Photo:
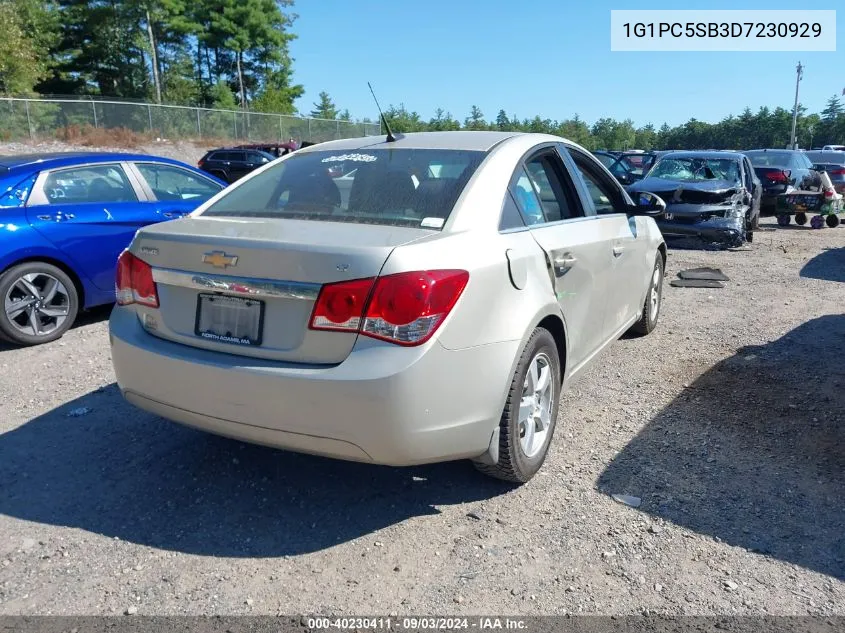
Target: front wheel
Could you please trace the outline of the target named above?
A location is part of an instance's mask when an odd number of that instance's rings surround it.
[[[630,331],[635,334],[642,336],[650,334],[655,328],[657,324],[662,303],[662,295],[664,272],[665,265],[662,254],[658,252],[655,263],[648,282],[648,289],[645,300],[641,319],[631,327]]]
[[[526,483],[538,472],[546,458],[556,423],[561,385],[561,366],[556,343],[550,332],[543,328],[537,328],[532,334],[517,365],[499,425],[499,447],[498,462],[491,465],[474,460],[475,467],[481,472],[494,478],[517,483]]]
[[[790,215],[786,214],[779,214],[777,217],[777,224],[780,226],[788,226],[791,220]],[[797,215],[796,218],[797,221]]]
[[[75,285],[65,272],[50,264],[42,262],[29,262],[9,268],[0,278],[0,295],[3,299],[3,309],[0,313],[0,336],[16,344],[28,346],[49,342],[60,338],[73,324],[79,309],[79,300]]]
[[[828,227],[832,228],[836,228],[840,224],[840,220],[838,216],[834,214],[829,214],[831,215],[827,215],[825,221]]]
[[[796,213],[795,218],[796,225],[797,224],[802,226],[807,223],[807,217],[806,213]]]

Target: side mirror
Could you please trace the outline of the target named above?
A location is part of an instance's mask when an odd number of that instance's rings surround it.
[[[666,209],[666,204],[664,200],[655,194],[648,192],[636,192],[630,194],[634,202],[628,213],[629,216],[648,216],[655,217],[663,215]]]

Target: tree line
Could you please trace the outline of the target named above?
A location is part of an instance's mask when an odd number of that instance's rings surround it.
[[[294,101],[304,93],[303,86],[293,83],[288,44],[295,37],[290,29],[296,16],[288,11],[294,2],[287,0],[0,0],[0,91],[6,94],[89,95],[183,105],[228,108],[243,107],[258,111],[294,114]]]
[[[785,148],[790,144],[792,112],[781,107],[774,108],[762,107],[756,112],[747,107],[739,116],[730,115],[715,123],[707,123],[693,118],[683,124],[672,127],[665,123],[659,127],[649,124],[637,127],[631,119],[620,121],[610,118],[601,118],[591,125],[577,116],[562,120],[554,120],[538,116],[524,119],[500,109],[495,118],[487,121],[478,106],[473,106],[468,116],[461,122],[443,109],[437,109],[433,117],[426,121],[416,112],[407,110],[404,105],[392,106],[385,111],[385,116],[394,132],[454,130],[490,130],[547,133],[565,137],[591,150],[609,149],[613,150],[636,149],[724,149]],[[845,106],[839,96],[832,96],[821,113],[807,114],[806,109],[799,105],[796,133],[799,146],[807,148],[833,144],[845,144]]]
[[[304,93],[304,87],[293,82],[289,43],[295,38],[293,0],[0,0],[0,92],[9,95],[94,95],[110,98],[297,115],[295,103]],[[791,109],[762,107],[755,113],[750,108],[712,124],[694,119],[678,126],[635,125],[633,121],[602,118],[589,125],[577,115],[560,120],[541,117],[525,118],[501,110],[489,121],[476,105],[462,121],[440,108],[427,120],[402,105],[389,107],[385,114],[395,131],[454,130],[460,129],[544,132],[564,136],[591,149],[657,149],[680,148],[744,149],[756,147],[787,147],[791,138]],[[800,106],[796,135],[802,147],[845,142],[845,107],[838,96],[833,96],[821,112],[809,114]],[[325,90],[309,112],[298,113],[320,118],[352,120],[348,110],[340,110]]]

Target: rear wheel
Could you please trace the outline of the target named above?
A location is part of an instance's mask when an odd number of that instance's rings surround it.
[[[516,367],[499,427],[499,451],[498,462],[492,465],[474,461],[476,468],[484,474],[507,481],[525,483],[538,472],[545,460],[555,427],[561,386],[561,368],[555,340],[549,331],[538,327],[533,333]]]
[[[9,268],[0,278],[0,296],[3,300],[3,309],[0,313],[0,335],[11,342],[21,345],[35,345],[55,340],[61,337],[73,324],[79,309],[76,287],[66,273],[53,265],[42,262],[29,262]]]
[[[782,226],[786,226],[790,224],[790,216],[787,214],[781,214],[777,216],[777,221],[778,225]],[[797,215],[796,217],[796,222],[797,220]]]
[[[806,213],[797,213],[795,216],[795,220],[796,224],[804,226],[807,222],[807,217]]]
[[[838,216],[834,214],[826,215],[826,219],[825,221],[828,227],[832,228],[836,228],[840,224],[840,220]]]
[[[662,303],[662,293],[665,263],[662,254],[658,252],[655,263],[649,282],[648,290],[644,304],[641,319],[631,327],[630,331],[635,334],[642,336],[650,334],[655,328],[657,324]]]
[[[816,215],[811,218],[810,224],[813,229],[820,229],[824,226],[825,222],[824,217],[820,215]]]

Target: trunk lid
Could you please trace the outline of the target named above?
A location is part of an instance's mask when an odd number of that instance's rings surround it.
[[[160,303],[158,309],[135,305],[142,323],[150,334],[191,346],[233,354],[297,363],[332,364],[342,362],[352,349],[358,334],[309,330],[310,315],[322,284],[377,276],[393,248],[431,235],[434,231],[412,228],[286,219],[194,217],[157,224],[139,231],[129,250],[152,266]]]

